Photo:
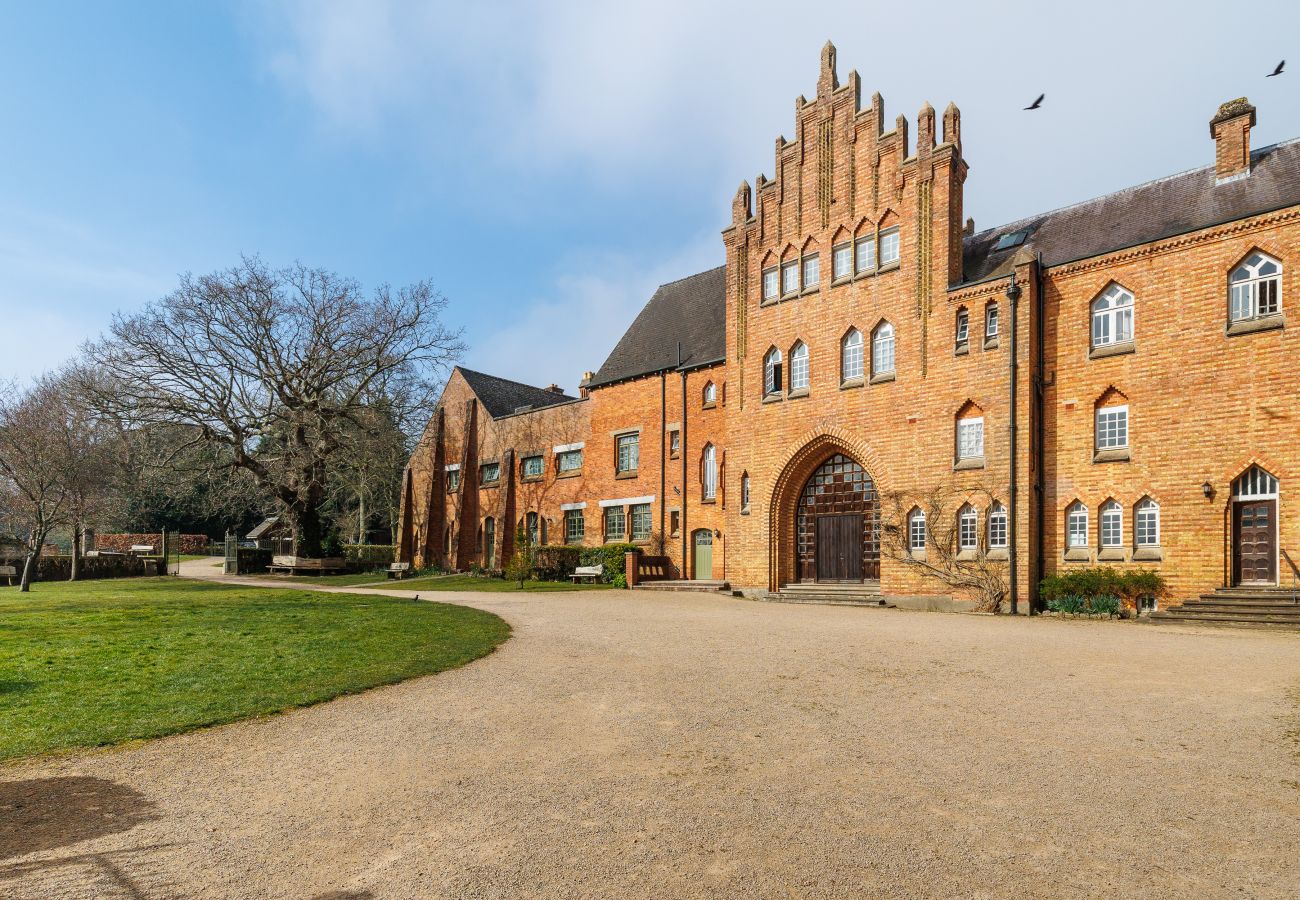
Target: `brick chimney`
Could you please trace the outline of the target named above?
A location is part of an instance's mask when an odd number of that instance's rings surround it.
[[[562,388],[554,383],[550,383],[545,389],[546,391],[557,394],[563,394],[564,392]]]
[[[1210,134],[1215,141],[1216,183],[1220,184],[1248,176],[1250,172],[1250,128],[1256,124],[1256,109],[1244,96],[1222,104],[1210,122]]]
[[[592,379],[594,379],[595,373],[591,371],[585,371],[579,386],[579,397],[586,400],[590,395],[589,385]]]

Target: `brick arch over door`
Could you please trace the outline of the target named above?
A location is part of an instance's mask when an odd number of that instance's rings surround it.
[[[834,454],[843,454],[863,467],[880,494],[880,483],[875,474],[880,470],[880,460],[874,452],[858,440],[839,429],[807,435],[798,447],[786,455],[768,505],[769,590],[777,590],[784,585],[798,580],[795,526],[797,509],[805,485],[817,469]]]

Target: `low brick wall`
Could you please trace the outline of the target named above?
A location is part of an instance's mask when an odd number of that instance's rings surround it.
[[[162,533],[114,533],[114,534],[95,534],[95,549],[127,553],[134,545],[152,545],[159,554],[162,546]],[[180,552],[185,555],[206,554],[210,541],[207,535],[179,534]],[[174,542],[177,536],[173,534],[169,536]]]

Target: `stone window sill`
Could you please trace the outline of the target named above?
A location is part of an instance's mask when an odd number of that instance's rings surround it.
[[[956,561],[973,561],[978,559],[978,551],[974,548],[970,549],[959,550],[956,556]]]
[[[974,458],[959,459],[954,465],[954,471],[978,470],[985,468],[985,457],[972,457]]]
[[[861,387],[866,383],[862,377],[853,378],[847,379],[841,382],[840,387],[841,390]]]
[[[801,388],[790,391],[786,396],[790,399],[795,399],[809,396],[809,388]]]
[[[771,403],[778,403],[784,401],[784,396],[780,394],[768,394],[763,397],[762,403],[766,404]]]
[[[831,285],[832,287],[836,287],[851,283],[853,279],[853,275],[844,275],[846,276],[841,276],[832,280]]]
[[[964,342],[957,345],[954,350],[954,356],[965,356],[969,354],[969,343]]]
[[[1131,459],[1130,448],[1114,448],[1116,449],[1098,450],[1094,452],[1093,463],[1123,462],[1127,462]]]
[[[481,483],[479,486],[480,489],[497,489],[500,485],[500,480],[497,481]]]
[[[1086,548],[1072,548],[1065,550],[1063,558],[1065,562],[1091,562],[1091,551]]]
[[[1135,342],[1130,340],[1091,348],[1089,354],[1089,359],[1096,359],[1130,354],[1135,353]]]
[[[992,561],[1004,561],[1009,560],[1009,550],[1006,548],[992,548],[987,551],[986,558]]]
[[[704,401],[702,408],[706,410],[716,408],[718,402],[714,401]]]
[[[629,471],[617,472],[615,477],[620,480],[627,479],[633,479],[638,477],[638,470],[627,470]]]
[[[520,482],[526,484],[540,482],[544,480],[544,475],[535,475],[533,476],[521,476]]]
[[[750,506],[745,506],[740,509],[740,514],[746,516],[750,515]]]
[[[799,296],[806,296],[817,293],[820,289],[819,285],[807,288],[806,288],[800,292]]]
[[[887,372],[873,375],[870,380],[870,384],[880,384],[895,381],[895,372]]]
[[[1099,551],[1098,558],[1099,561],[1124,561],[1127,555],[1124,548],[1104,548]]]
[[[909,551],[909,556],[912,560],[921,561],[926,561],[927,557],[927,551],[923,549],[920,550],[914,549]]]
[[[581,469],[574,469],[556,473],[556,478],[568,478],[579,477],[582,473]]]
[[[1163,558],[1162,549],[1157,546],[1146,546],[1136,548],[1133,553],[1132,558],[1135,561],[1161,561]]]
[[[993,337],[985,339],[983,343],[983,350],[987,351],[996,349],[999,347],[1000,341],[998,336],[993,336]]]
[[[1281,313],[1233,322],[1226,327],[1226,336],[1232,336],[1284,328],[1285,324],[1285,316]]]
[[[901,260],[898,260],[882,265],[876,270],[879,273],[885,273],[897,270],[901,268]]]
[[[716,505],[717,501],[716,498],[704,498],[700,501],[702,505]]]

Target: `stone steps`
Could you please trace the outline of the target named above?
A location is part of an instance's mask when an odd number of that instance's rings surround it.
[[[1154,623],[1216,624],[1267,627],[1300,630],[1300,604],[1294,602],[1291,588],[1247,587],[1243,588],[1225,588],[1185,601],[1179,605],[1152,613],[1150,619]]]
[[[730,591],[730,584],[726,581],[704,580],[658,580],[638,583],[633,589],[651,591],[714,593]]]
[[[882,599],[880,595],[880,586],[878,580],[859,583],[794,583],[785,585],[777,592],[770,592],[764,595],[764,599],[771,602],[837,605],[883,608],[894,608],[894,604]]]

